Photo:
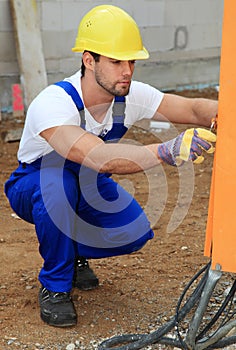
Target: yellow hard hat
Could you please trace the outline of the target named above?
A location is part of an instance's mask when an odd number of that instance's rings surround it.
[[[147,59],[150,55],[143,45],[142,40],[138,26],[131,16],[127,14],[124,10],[112,5],[101,5],[95,7],[84,16],[80,23],[76,40],[75,45],[72,51],[77,52],[82,52],[85,50],[91,51],[101,55],[119,60],[130,60]]]

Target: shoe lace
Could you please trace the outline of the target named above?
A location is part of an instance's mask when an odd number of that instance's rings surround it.
[[[89,268],[89,264],[87,260],[85,259],[87,258],[82,257],[78,257],[77,262],[77,267],[80,268]]]
[[[62,300],[69,300],[71,299],[70,294],[71,293],[65,292],[57,292],[55,293],[51,293],[51,297],[55,299]]]
[[[59,300],[64,300],[64,301],[68,300],[69,301],[71,300],[70,293],[68,292],[52,292],[48,290],[45,288],[43,288],[42,291],[43,301],[45,301],[51,298]]]

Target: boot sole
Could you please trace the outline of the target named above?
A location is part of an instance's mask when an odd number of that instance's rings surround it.
[[[71,327],[76,325],[77,323],[77,318],[68,320],[60,321],[59,323],[59,320],[53,320],[51,319],[51,315],[46,315],[41,312],[40,315],[42,320],[46,323],[51,326],[58,327]]]

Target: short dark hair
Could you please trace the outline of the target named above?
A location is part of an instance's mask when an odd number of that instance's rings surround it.
[[[99,62],[100,56],[100,54],[95,53],[91,51],[85,50],[87,51],[84,51],[84,53],[87,52],[89,52],[93,57],[95,61],[95,62]],[[85,66],[83,62],[83,58],[82,60],[81,69],[81,76],[83,77],[85,73]]]

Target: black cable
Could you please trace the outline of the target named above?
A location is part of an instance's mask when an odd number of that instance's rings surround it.
[[[227,319],[227,317],[231,309],[231,307],[236,290],[236,282],[235,280],[230,290],[220,308],[208,324],[201,332],[196,338],[196,344],[206,333],[215,323],[223,312],[229,303],[230,303],[229,309],[221,324],[218,329],[229,321],[234,316],[235,312]],[[208,273],[210,265],[206,265],[198,274],[194,276],[184,290],[179,300],[176,310],[177,323],[176,326],[179,342],[181,344],[180,348],[188,349],[187,345],[182,338],[180,334],[179,328],[178,311],[181,303],[187,291],[196,278],[201,274],[206,267]],[[236,336],[231,336],[226,338],[222,339],[207,347],[206,349],[214,349],[223,348],[229,345],[236,343]],[[215,331],[208,339],[212,338],[217,331]]]
[[[180,297],[176,307],[176,312],[175,317],[176,323],[175,323],[177,335],[180,342],[183,348],[184,349],[188,349],[186,342],[182,339],[179,328],[180,314],[180,306],[187,292],[196,279],[204,272],[205,272],[205,274],[200,284],[202,285],[201,290],[202,290],[205,285],[206,279],[207,281],[208,274],[211,264],[211,262],[209,262],[198,272],[193,277],[184,289]],[[195,292],[194,290],[193,294]],[[198,286],[197,289],[199,286],[198,284]],[[199,296],[200,298],[200,293]]]
[[[113,337],[109,339],[104,341],[99,345],[98,350],[105,350],[103,349],[112,350],[117,345],[126,344],[115,348],[117,350],[136,350],[141,349],[145,346],[152,344],[159,343],[159,342],[163,343],[163,339],[170,344],[171,342],[173,345],[173,338],[163,338],[163,336],[176,326],[176,314],[164,325],[155,331],[149,334],[127,334]],[[207,278],[207,274],[206,273],[199,283],[197,287],[181,309],[180,308],[180,301],[178,304],[178,321],[182,320],[186,315],[192,308],[199,299]],[[197,273],[188,285],[191,285],[211,264],[207,264]],[[176,342],[176,344],[180,345],[180,342]],[[188,289],[186,287],[184,291]],[[113,345],[113,348],[109,347]]]
[[[211,262],[209,262],[193,277],[184,289],[177,303],[175,315],[164,325],[155,331],[149,334],[125,334],[113,337],[104,341],[98,346],[98,350],[136,350],[141,349],[148,345],[155,344],[162,344],[184,349],[188,349],[187,345],[182,338],[179,329],[179,324],[199,300],[207,280]],[[236,282],[235,280],[230,290],[220,308],[212,319],[196,338],[198,341],[206,334],[219,318],[229,303],[230,303],[229,309],[221,324],[221,325],[227,323],[229,319],[231,319],[235,313],[229,317],[228,316],[230,311],[233,298],[236,291]],[[232,336],[219,340],[212,344],[205,349],[214,349],[223,348],[229,345],[236,343],[236,336]],[[203,272],[204,275],[191,295],[186,301],[184,305],[181,307],[184,297],[191,286]],[[174,326],[176,328],[178,339],[165,336]]]
[[[215,323],[223,312],[230,301],[232,302],[236,289],[236,282],[235,280],[230,290],[221,306],[210,322],[208,324],[199,334],[196,338],[197,341],[201,339],[210,329]],[[223,325],[224,323],[220,324]]]
[[[225,347],[236,343],[236,336],[230,336],[230,337],[223,339],[222,339],[206,348],[207,349],[213,349],[213,350],[221,348],[225,348]]]

